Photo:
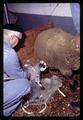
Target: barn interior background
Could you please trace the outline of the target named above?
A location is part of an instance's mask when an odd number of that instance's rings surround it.
[[[70,6],[70,3],[6,3],[8,4],[4,4],[4,24],[9,23],[15,23],[21,26],[23,29],[26,35],[27,36],[25,40],[24,47],[20,48],[20,49],[17,53],[23,65],[27,59],[30,59],[32,63],[36,63],[36,59],[34,55],[34,51],[33,46],[34,46],[34,42],[38,34],[39,33],[44,30],[52,27],[52,26],[61,28],[67,32],[68,32],[74,35],[77,33],[76,29],[73,22]],[[73,80],[74,79],[78,81],[78,85],[76,91],[74,92],[71,91],[69,85],[68,80],[57,70],[53,71],[50,72],[52,73],[48,72],[42,74],[42,77],[50,77],[50,75],[51,75],[54,74],[63,79],[62,84],[63,82],[61,89],[66,96],[67,97],[62,96],[57,90],[56,92],[48,103],[48,109],[44,112],[40,114],[37,113],[31,116],[79,116],[80,114],[80,112],[76,110],[69,106],[69,103],[72,101],[76,101],[80,100],[80,70],[76,71],[73,76]],[[13,116],[19,116],[17,117],[24,116],[30,116],[23,112],[20,106],[19,107],[15,113],[14,112]],[[31,110],[36,111],[40,108],[38,108],[32,107]]]

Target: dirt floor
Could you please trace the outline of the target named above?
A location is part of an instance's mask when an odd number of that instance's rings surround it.
[[[50,77],[55,74],[56,75],[62,79],[62,87],[60,89],[66,96],[67,97],[62,96],[57,90],[48,102],[47,105],[48,105],[46,110],[42,113],[41,114],[37,113],[36,113],[32,115],[28,115],[25,113],[23,111],[20,105],[17,110],[16,109],[16,113],[15,111],[12,116],[17,117],[21,117],[38,116],[49,116],[62,117],[66,116],[67,117],[71,117],[80,116],[80,111],[75,110],[68,104],[72,101],[80,101],[80,72],[78,71],[74,73],[73,74],[72,80],[73,79],[77,80],[78,84],[76,91],[72,92],[70,89],[69,84],[69,80],[65,78],[64,77],[58,70],[52,71],[54,70],[48,70],[46,73],[42,74],[42,77]],[[34,51],[33,47],[35,39],[38,33],[43,30],[48,28],[52,27],[52,24],[47,24],[42,27],[42,26],[39,28],[34,29],[30,31],[26,31],[25,33],[27,37],[25,41],[24,47],[20,49],[17,53],[22,63],[23,66],[24,64],[28,58],[29,59],[30,59],[33,64],[36,62],[36,57],[34,55]],[[29,110],[34,111],[34,112],[40,110],[41,106],[37,107],[33,106],[32,108],[29,108]]]

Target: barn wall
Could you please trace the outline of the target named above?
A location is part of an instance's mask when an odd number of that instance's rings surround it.
[[[17,24],[18,24],[25,30],[23,31],[28,30],[29,30],[33,28],[37,27],[48,22],[49,21],[53,22],[54,25],[58,27],[60,27],[68,32],[73,33],[71,34],[76,34],[77,32],[73,22],[70,8],[70,4],[68,3],[59,3],[57,6],[57,3],[46,3],[48,4],[43,3],[39,4],[40,3],[9,3],[7,4],[8,8],[10,14],[10,12],[16,13],[14,15],[17,16]],[[12,22],[15,20],[12,20],[16,18],[11,16],[13,16],[13,15],[12,13],[11,15],[9,15],[10,22]]]

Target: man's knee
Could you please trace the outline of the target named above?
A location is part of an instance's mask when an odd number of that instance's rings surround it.
[[[22,99],[22,97],[29,93],[30,93],[31,89],[29,81],[24,79],[25,80],[21,79],[16,79],[18,80],[13,81],[15,80],[4,83],[4,114],[8,114],[7,115],[12,113],[12,111],[14,111],[19,104]]]
[[[31,89],[29,81],[26,79],[15,79],[17,80],[12,80],[4,83],[4,99],[8,100],[7,99],[9,100],[9,98],[13,98],[17,96],[22,96],[29,93]]]

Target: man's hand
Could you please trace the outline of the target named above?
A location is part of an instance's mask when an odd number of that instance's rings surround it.
[[[40,76],[39,70],[37,70],[33,67],[35,66],[33,66],[26,64],[25,63],[24,68],[27,73],[28,75],[29,73],[29,79],[32,80],[37,80]]]

